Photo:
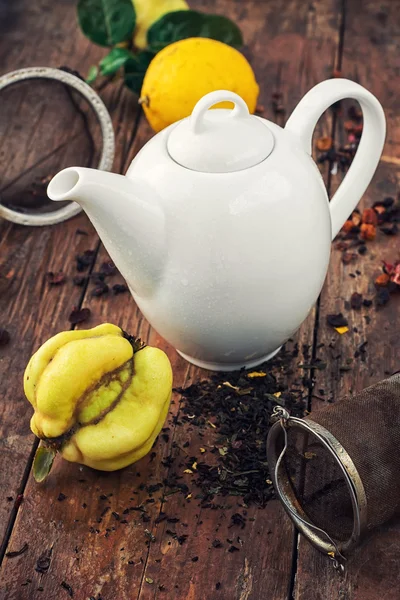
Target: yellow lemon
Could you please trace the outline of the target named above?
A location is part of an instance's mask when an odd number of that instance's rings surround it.
[[[206,38],[189,38],[174,43],[166,47],[157,54],[150,64],[145,75],[141,92],[141,102],[150,125],[156,132],[181,119],[190,115],[197,102],[207,93],[220,89],[228,90],[236,93],[244,99],[251,113],[255,111],[259,90],[253,70],[244,56],[234,48],[218,41]],[[214,106],[219,108],[232,107],[231,103],[225,102]]]
[[[187,2],[184,0],[133,0],[133,4],[136,12],[136,22],[133,40],[135,46],[140,49],[146,48],[147,44],[147,32],[151,25],[167,13],[180,10],[186,10],[189,8]]]

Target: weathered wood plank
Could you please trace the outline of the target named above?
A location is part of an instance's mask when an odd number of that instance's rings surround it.
[[[106,475],[58,461],[49,483],[39,487],[30,479],[26,491],[26,501],[19,514],[8,549],[18,548],[26,542],[30,545],[25,555],[4,563],[2,577],[8,598],[30,598],[41,597],[38,587],[44,587],[44,596],[55,597],[62,592],[60,583],[65,580],[79,597],[118,597],[122,600],[134,597],[163,597],[158,585],[164,584],[175,598],[262,598],[268,590],[270,600],[286,598],[289,593],[293,538],[291,527],[277,503],[272,503],[264,510],[250,509],[248,516],[254,519],[240,535],[244,543],[241,552],[228,553],[226,548],[209,550],[210,541],[216,537],[215,528],[219,529],[221,536],[230,537],[229,518],[235,504],[225,514],[203,509],[200,518],[196,500],[190,502],[179,495],[170,496],[162,505],[162,489],[154,493],[155,502],[147,505],[149,521],[144,524],[137,512],[128,513],[125,524],[113,517],[111,510],[122,513],[125,508],[147,501],[148,491],[138,489],[138,483],[155,484],[164,481],[169,468],[161,462],[171,452],[173,440],[180,446],[188,440],[193,451],[206,442],[187,427],[176,428],[173,419],[179,412],[179,397],[175,396],[169,418],[169,441],[159,440],[153,461],[150,457],[121,472]],[[304,92],[331,73],[338,39],[339,14],[336,2],[324,1],[310,7],[301,2],[283,2],[268,5],[260,2],[227,2],[219,2],[218,10],[240,22],[249,54],[261,87],[260,103],[264,104],[267,117],[283,122]],[[111,321],[165,349],[173,362],[176,387],[207,375],[188,366],[143,320],[131,298],[126,295],[107,298],[91,298],[89,288],[85,302],[92,310],[92,324]],[[181,531],[190,536],[182,547],[167,535],[165,523],[154,523],[162,507],[173,516],[177,516],[188,526]],[[300,345],[312,345],[315,315],[313,311],[296,338]],[[51,566],[47,574],[40,575],[34,571],[39,554],[52,547]],[[151,134],[144,120],[140,126],[139,135],[129,154],[131,159]],[[271,95],[280,92],[284,110],[274,114]],[[215,10],[214,3],[208,0],[195,5],[211,11]],[[156,541],[147,548],[146,528],[156,536]],[[320,127],[325,134],[330,131],[330,120],[323,120]],[[95,270],[107,256],[101,250]],[[287,383],[292,384],[301,376],[298,371]],[[61,502],[56,501],[60,491],[68,496]],[[101,517],[105,505],[112,509]],[[102,495],[114,494],[107,500],[100,499]],[[154,584],[145,582],[145,577],[152,579]],[[190,561],[196,555],[199,561]],[[216,583],[221,584],[217,592]]]
[[[0,221],[0,326],[9,330],[11,337],[10,345],[0,348],[0,394],[3,400],[0,407],[1,468],[0,473],[0,540],[2,540],[11,516],[11,522],[17,511],[14,504],[18,495],[23,492],[25,481],[24,473],[35,440],[29,429],[30,409],[23,396],[22,383],[23,371],[33,351],[50,336],[69,327],[68,317],[73,305],[80,306],[83,290],[73,285],[72,278],[75,273],[75,255],[97,247],[98,238],[85,215],[81,215],[69,222],[48,228],[32,228],[16,226],[4,221]],[[0,49],[1,71],[6,72],[25,66],[38,65],[60,66],[65,63],[84,72],[105,52],[87,41],[77,29],[75,17],[75,2],[53,3],[48,0],[41,0],[34,3],[0,3],[0,31],[2,42]],[[134,125],[135,103],[132,95],[116,87],[107,94],[106,101],[113,113],[115,128],[119,127],[121,119]],[[4,144],[5,137],[1,136],[0,148],[3,173],[11,178],[28,166],[29,156],[25,147],[15,148],[12,153]],[[70,133],[80,122],[80,118],[70,114],[67,121],[59,121],[59,140],[66,141]],[[67,283],[52,287],[46,282],[45,275],[48,271],[56,272],[63,269],[67,276]],[[115,166],[119,168],[121,145],[130,133],[129,125],[120,134]],[[2,105],[1,130],[10,125],[7,121],[8,112]],[[72,161],[66,145],[60,160]],[[35,106],[24,105],[29,115],[35,114]],[[19,98],[21,104],[26,103],[26,86]],[[87,231],[87,236],[75,234],[79,228]],[[14,87],[13,98],[17,101],[19,96]],[[79,162],[80,155],[76,153],[74,159]],[[29,118],[23,125],[29,127]]]
[[[327,370],[317,373],[315,389],[325,391],[325,397],[335,399],[348,393],[358,391],[398,370],[400,358],[399,327],[399,297],[393,296],[387,306],[377,311],[375,307],[352,310],[345,304],[355,291],[370,299],[375,295],[374,280],[381,271],[381,261],[399,259],[399,237],[389,237],[379,232],[375,241],[368,242],[368,253],[349,265],[343,265],[340,252],[333,249],[330,269],[321,300],[318,341],[325,346],[318,349],[318,357],[327,363]],[[400,66],[398,32],[400,28],[399,3],[386,1],[378,4],[370,1],[361,3],[347,3],[346,25],[343,59],[343,76],[357,81],[372,91],[382,103],[387,117],[388,131],[384,152],[385,160],[381,162],[373,181],[360,204],[362,209],[387,196],[398,197],[400,172],[396,160],[399,156],[398,125],[398,91],[397,78]],[[400,581],[399,574],[400,527],[398,521],[393,521],[378,530],[356,550],[348,561],[344,578],[339,577],[328,560],[308,545],[304,540],[300,541],[295,593],[296,600],[315,600],[323,598],[336,598],[356,600],[374,600],[381,597],[396,600],[399,596]],[[326,315],[343,312],[348,319],[350,330],[347,334],[340,336],[326,324]],[[343,121],[347,118],[345,109],[338,122],[338,136],[344,140]],[[346,359],[352,360],[350,371],[341,372],[339,368],[346,363]],[[357,350],[365,342],[367,351],[357,355]],[[312,407],[318,407],[322,402],[314,397]],[[334,178],[334,187],[341,183],[339,178]]]

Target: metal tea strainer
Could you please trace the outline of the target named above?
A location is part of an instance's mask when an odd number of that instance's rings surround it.
[[[270,430],[267,443],[267,455],[273,483],[278,497],[297,528],[314,546],[332,559],[335,567],[342,570],[345,557],[367,531],[385,522],[400,511],[400,373],[353,395],[315,411],[303,419],[292,417],[284,408],[276,407],[274,416],[277,420]]]
[[[64,67],[58,69],[46,67],[31,67],[4,74],[0,78],[0,217],[18,224],[36,226],[56,224],[75,215],[82,210],[78,204],[70,202],[55,205],[47,198],[46,187],[51,178],[63,168],[74,165],[110,170],[113,163],[115,142],[112,121],[107,109],[100,97],[87,83]]]

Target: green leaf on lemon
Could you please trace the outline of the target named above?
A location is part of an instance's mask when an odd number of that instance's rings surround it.
[[[201,13],[196,11],[185,10],[171,12],[164,15],[150,27],[147,33],[147,39],[150,50],[157,52],[166,46],[174,42],[187,38],[196,37],[211,38],[225,43],[234,47],[240,47],[243,43],[243,39],[240,30],[236,24],[226,17],[218,15]]]
[[[116,72],[129,61],[136,59],[132,52],[125,48],[119,47],[115,47],[100,61],[99,65],[100,69],[100,73],[105,76],[112,75]]]
[[[144,50],[135,55],[132,55],[133,60],[130,60],[125,63],[125,73],[124,77],[125,83],[130,90],[136,93],[140,94],[145,74],[149,65],[155,54],[154,52],[148,50]]]
[[[99,68],[95,65],[92,65],[89,69],[88,74],[86,78],[86,83],[91,84],[95,81],[97,77],[99,72]]]
[[[132,0],[78,0],[77,8],[79,24],[84,34],[93,42],[102,46],[113,46],[124,41],[131,39],[136,22],[136,16]]]

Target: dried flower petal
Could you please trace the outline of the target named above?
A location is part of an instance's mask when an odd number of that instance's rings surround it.
[[[341,327],[335,327],[335,330],[341,335],[348,332],[349,331],[349,327],[345,326]]]
[[[266,373],[262,371],[254,371],[247,374],[247,377],[252,378],[265,377],[266,375]]]

